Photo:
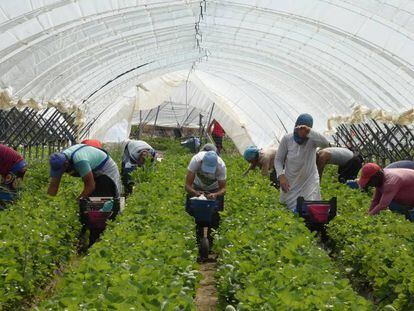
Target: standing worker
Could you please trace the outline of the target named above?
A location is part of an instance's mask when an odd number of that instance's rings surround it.
[[[322,149],[317,152],[317,166],[320,179],[321,181],[324,169],[327,164],[332,164],[338,166],[338,178],[339,182],[344,183],[348,180],[352,180],[356,179],[361,168],[362,167],[363,159],[360,155],[354,153],[347,148],[337,147],[331,147]]]
[[[125,194],[128,195],[132,193],[134,182],[132,181],[131,174],[137,167],[143,167],[147,158],[151,159],[151,161],[154,161],[156,154],[155,150],[147,143],[141,140],[129,140],[125,146],[122,161],[121,171],[122,181],[124,186]]]
[[[213,119],[208,129],[208,132],[211,133],[213,139],[215,143],[217,150],[217,154],[220,154],[223,147],[222,142],[223,144],[223,138],[225,134],[225,131],[217,120]]]
[[[312,130],[313,122],[312,116],[308,114],[301,114],[297,119],[293,133],[287,134],[283,137],[279,146],[275,161],[275,168],[278,175],[280,186],[282,190],[280,194],[280,202],[286,205],[288,209],[295,211],[298,197],[302,197],[306,200],[321,200],[319,177],[316,162],[316,150],[318,147],[323,148],[329,145],[328,140],[321,134]]]
[[[213,151],[201,151],[193,156],[189,164],[185,182],[185,189],[187,193],[186,206],[186,210],[190,211],[190,199],[193,197],[198,197],[203,194],[210,200],[216,200],[218,205],[218,210],[221,211],[224,209],[224,197],[226,190],[226,167],[224,161]],[[211,224],[208,230],[208,237],[211,247],[212,243],[211,228],[216,229],[219,227],[220,217],[218,211],[215,211],[212,216]],[[204,224],[200,223],[196,223],[196,232],[197,242],[200,248]]]
[[[19,180],[22,180],[26,172],[27,164],[22,156],[18,152],[11,148],[0,143],[0,172],[2,180],[1,185],[5,187],[10,190],[16,190]]]
[[[243,174],[243,176],[247,176],[248,173],[258,167],[260,168],[262,176],[269,176],[271,182],[273,186],[277,186],[277,175],[275,170],[274,165],[277,149],[273,147],[265,149],[260,149],[255,146],[248,146],[244,152],[243,156],[246,161],[250,163],[249,167]]]
[[[394,168],[382,170],[380,166],[375,163],[366,163],[361,170],[361,177],[358,182],[361,188],[375,187],[376,188],[374,196],[368,212],[369,215],[374,215],[389,207],[394,210],[404,213],[410,209],[414,208],[414,170],[402,168]]]

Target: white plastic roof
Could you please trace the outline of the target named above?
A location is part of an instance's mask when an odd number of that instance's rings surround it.
[[[160,0],[0,0],[0,88],[12,88],[14,96],[39,100],[66,100],[77,103],[84,109],[88,120],[100,116],[93,129],[96,138],[127,137],[132,116],[139,109],[148,109],[161,104],[188,79],[208,99],[215,102],[221,113],[218,119],[241,148],[250,143],[264,146],[272,144],[284,131],[282,123],[290,130],[297,115],[303,112],[311,113],[319,130],[325,129],[327,119],[332,115],[350,114],[352,105],[357,103],[372,109],[379,108],[395,112],[401,112],[413,107],[414,87],[414,1],[410,0],[243,0],[222,1]],[[176,98],[177,102],[189,104],[184,93],[183,98]]]

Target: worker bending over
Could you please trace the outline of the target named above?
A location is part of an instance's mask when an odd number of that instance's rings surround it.
[[[250,146],[245,149],[243,156],[246,161],[250,163],[249,168],[242,174],[245,176],[252,170],[254,170],[257,166],[261,171],[262,176],[269,176],[272,185],[277,186],[277,175],[274,167],[274,163],[276,155],[277,149],[273,147],[265,149],[260,149],[255,146]]]
[[[368,214],[372,215],[376,214],[390,206],[392,203],[404,206],[406,210],[414,208],[414,170],[397,168],[387,169],[382,170],[381,167],[374,163],[366,163],[361,170],[361,177],[358,182],[361,188],[375,187],[376,189]]]
[[[151,163],[155,160],[156,156],[155,150],[149,144],[144,141],[140,140],[129,140],[125,146],[122,160],[121,171],[122,181],[124,186],[125,194],[128,195],[132,193],[134,183],[132,179],[131,174],[137,167],[142,167],[146,164],[146,159],[150,159]]]
[[[18,152],[11,148],[0,143],[0,163],[1,185],[10,190],[16,190],[18,184],[20,180],[22,180],[26,172],[27,164],[22,156]]]
[[[118,168],[116,164],[106,152],[98,148],[83,144],[78,144],[70,147],[61,152],[52,154],[50,158],[50,176],[51,178],[48,190],[49,195],[55,196],[58,192],[62,174],[67,173],[73,176],[82,178],[84,185],[83,190],[78,199],[90,197],[119,197],[121,189],[120,178]]]
[[[216,200],[218,205],[218,210],[213,213],[211,224],[208,230],[208,237],[211,247],[213,240],[211,234],[211,228],[218,229],[220,220],[220,217],[218,211],[224,210],[224,197],[226,190],[226,167],[224,161],[219,157],[215,151],[202,151],[193,156],[189,164],[185,182],[185,189],[187,193],[186,210],[190,211],[190,199],[193,197],[197,197],[203,194],[210,200]],[[196,232],[197,242],[199,246],[203,235],[203,230],[204,224],[200,223],[196,223]]]
[[[322,149],[317,152],[317,166],[320,179],[321,181],[324,169],[327,164],[332,164],[338,166],[338,178],[339,182],[344,183],[348,180],[352,180],[356,179],[360,170],[362,166],[363,160],[361,156],[357,154],[355,154],[350,150],[346,148],[338,147],[331,147]]]
[[[403,160],[395,162],[394,162],[385,167],[386,169],[393,168],[403,168],[410,169],[414,170],[414,161],[408,160]]]

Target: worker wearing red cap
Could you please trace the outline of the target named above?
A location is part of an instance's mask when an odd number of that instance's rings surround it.
[[[392,203],[405,206],[407,209],[414,208],[414,170],[406,169],[381,169],[381,167],[374,163],[366,163],[361,170],[361,177],[358,182],[361,188],[374,187],[376,188],[375,194],[370,207],[368,214],[372,215],[376,214],[385,209]]]
[[[88,145],[99,149],[103,149],[101,148],[103,147],[101,141],[94,139],[86,139],[81,142],[81,144],[83,144]]]

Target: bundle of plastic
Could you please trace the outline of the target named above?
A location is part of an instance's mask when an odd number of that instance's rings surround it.
[[[204,194],[199,195],[201,196],[196,197],[192,197],[191,200],[207,200],[207,199],[204,195]]]

